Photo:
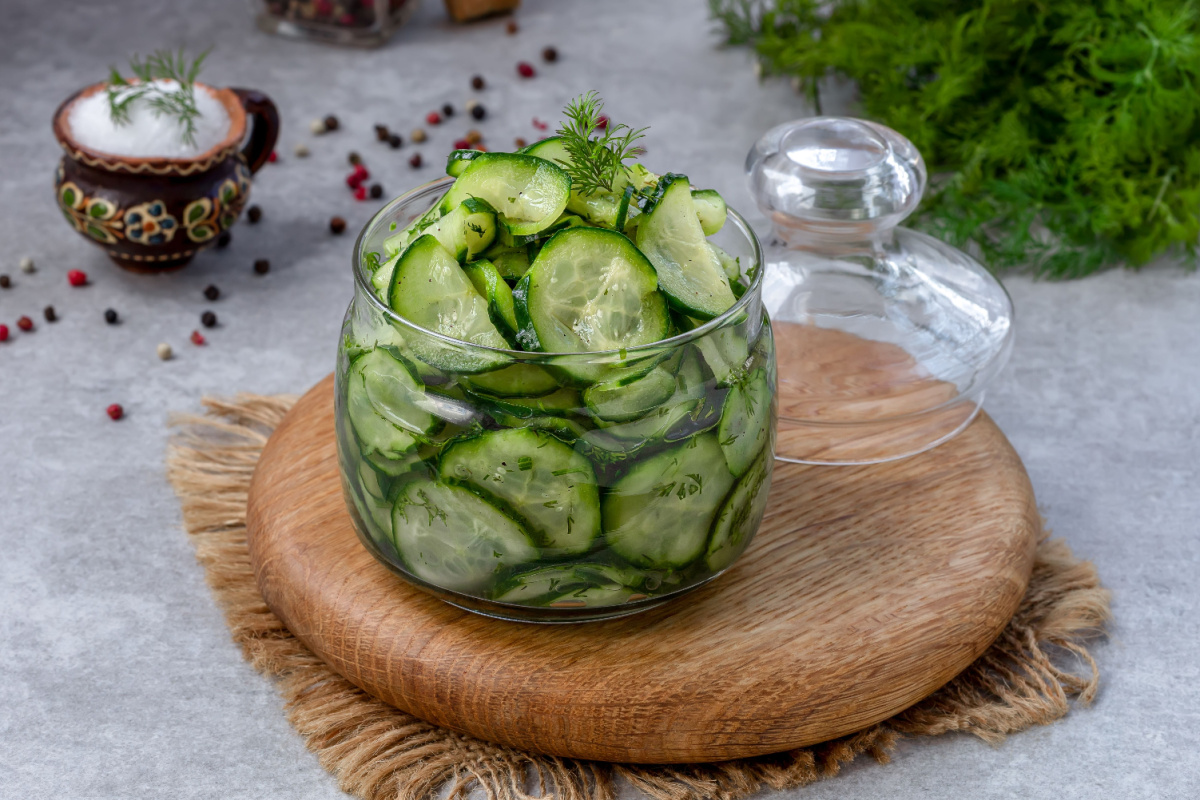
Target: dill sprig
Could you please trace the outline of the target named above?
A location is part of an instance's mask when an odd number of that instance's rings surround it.
[[[644,135],[647,127],[635,130],[624,124],[617,124],[609,120],[605,127],[601,127],[603,103],[595,90],[572,100],[564,109],[565,123],[557,130],[570,159],[557,161],[571,177],[573,191],[589,196],[598,191],[612,191],[618,170],[625,172],[624,161],[634,158],[640,151],[633,144]]]
[[[855,80],[862,114],[893,127],[915,143],[931,166],[931,185],[914,224],[980,255],[992,270],[1016,269],[1051,278],[1074,278],[1117,264],[1137,267],[1165,253],[1182,255],[1190,266],[1197,264],[1200,222],[1200,5],[1192,0],[1053,0],[708,0],[730,43],[753,47],[764,74],[788,75],[817,103],[819,82],[833,72]]]
[[[182,48],[176,53],[166,50],[159,50],[142,60],[135,56],[130,60],[130,69],[136,81],[124,78],[116,66],[111,66],[107,89],[110,117],[116,125],[129,124],[132,104],[139,100],[145,100],[157,116],[174,117],[179,127],[182,141],[189,145],[195,146],[196,120],[200,114],[195,102],[195,83],[209,50],[205,51],[189,63]],[[159,84],[158,80],[170,80],[178,83],[178,89],[173,91],[166,90]]]

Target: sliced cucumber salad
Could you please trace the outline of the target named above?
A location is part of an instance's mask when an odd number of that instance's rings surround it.
[[[708,237],[720,232],[729,213],[722,196],[675,174],[658,175],[627,159],[636,133],[611,124],[604,134],[595,126],[600,107],[586,96],[566,109],[571,122],[557,135],[513,153],[453,152],[446,169],[455,180],[427,213],[377,239],[364,261],[374,298],[416,328],[390,321],[374,301],[356,300],[345,325],[338,375],[338,450],[348,503],[373,552],[426,586],[509,607],[603,609],[647,600],[692,586],[727,568],[749,543],[763,515],[773,461],[775,377],[769,325],[757,309],[726,314],[752,285],[753,275]],[[717,327],[684,343],[666,341],[724,315]]]

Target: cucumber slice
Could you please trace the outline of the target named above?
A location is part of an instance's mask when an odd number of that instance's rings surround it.
[[[567,210],[586,218],[597,224],[613,228],[620,228],[616,224],[619,212],[620,196],[601,191],[586,196],[573,190],[569,195],[566,206]],[[530,155],[545,159],[559,165],[570,165],[572,160],[560,136],[553,136],[530,145],[522,151]]]
[[[377,295],[386,303],[387,301],[387,292],[390,286],[396,265],[400,261],[401,253],[397,253],[385,261],[384,261],[376,271],[371,275],[371,281]]]
[[[431,235],[422,235],[406,250],[396,267],[389,291],[389,304],[393,311],[416,325],[454,339],[496,349],[507,349],[508,344],[490,319],[487,302],[474,288],[455,259]],[[506,360],[502,354],[478,354],[425,337],[412,336],[409,344],[416,355],[430,365],[448,372],[474,373],[497,368]]]
[[[559,388],[559,381],[544,369],[534,364],[515,363],[501,369],[468,377],[463,380],[471,389],[495,396],[504,397],[520,397],[533,398],[550,394]]]
[[[617,232],[596,228],[573,228],[555,235],[543,248],[514,292],[518,322],[522,323],[518,339],[525,348],[554,352],[592,352],[635,347],[664,339],[671,328],[664,299],[657,290],[653,267],[629,240]],[[602,368],[565,366],[561,368],[581,381],[595,380]]]
[[[653,211],[641,218],[636,235],[637,246],[656,269],[660,289],[674,306],[691,316],[703,319],[714,318],[730,308],[736,301],[725,275],[715,255],[709,247],[698,219],[687,179],[680,176],[670,182]],[[659,186],[668,180],[664,177]]]
[[[531,260],[528,247],[509,247],[502,244],[495,244],[483,253],[483,257],[489,260],[505,280],[511,283],[520,279],[528,271]]]
[[[497,234],[497,222],[495,209],[483,200],[476,198],[467,198],[457,206],[442,216],[422,231],[421,235],[431,235],[461,263],[472,259],[492,244]]]
[[[488,410],[490,414],[497,424],[506,427],[525,427],[537,430],[544,430],[566,443],[572,444],[588,432],[587,428],[574,420],[565,417],[549,416],[520,417],[507,414],[497,410]]]
[[[628,185],[623,192],[618,204],[616,217],[612,227],[616,230],[622,231],[625,227],[629,217],[629,211],[632,198],[636,192],[632,185]]]
[[[581,217],[574,213],[564,212],[554,223],[545,229],[534,234],[522,235],[515,235],[502,226],[498,239],[502,246],[514,248],[521,247],[526,247],[546,240],[559,231],[574,227],[585,227],[589,224]]]
[[[495,326],[510,344],[514,344],[518,326],[515,315],[512,290],[492,264],[488,261],[481,259],[466,265],[463,269],[473,286],[487,302],[489,317]]]
[[[736,296],[740,287],[744,292],[744,287],[741,283],[743,277],[741,272],[740,259],[732,256],[722,249],[710,242],[709,246],[716,258],[727,278]]]
[[[392,550],[392,529],[391,516],[392,504],[383,499],[376,497],[353,485],[353,481],[343,477],[343,493],[352,503],[361,523],[372,540],[382,549]]]
[[[460,176],[472,160],[483,154],[483,151],[468,149],[455,149],[448,155],[446,171],[447,175],[454,177]]]
[[[720,194],[714,190],[693,190],[691,194],[699,222],[705,236],[712,236],[722,229],[726,221],[728,208],[726,203]]]
[[[737,478],[742,475],[765,444],[770,426],[771,389],[766,370],[759,368],[743,382],[731,388],[726,396],[718,429],[718,437],[731,473]]]
[[[464,484],[486,496],[503,502],[528,523],[528,528],[551,556],[572,555],[588,551],[600,532],[600,512],[596,477],[589,462],[569,446],[549,434],[524,428],[488,432],[448,446],[440,458],[439,469],[442,480]]]
[[[632,564],[644,567],[671,569],[683,568],[703,555],[713,520],[734,482],[715,436],[706,434],[642,460],[615,483],[604,499],[602,513],[607,540],[613,550]]]
[[[439,206],[434,204],[426,213],[402,230],[386,238],[383,242],[384,256],[389,259],[402,253],[426,229],[438,221],[442,214]]]
[[[745,474],[730,493],[716,519],[706,553],[706,565],[713,573],[725,569],[736,559],[759,526],[765,511],[769,492],[770,480],[774,461],[765,447],[753,461]]]
[[[362,369],[364,354],[353,362],[346,376],[346,412],[363,454],[378,453],[387,458],[399,458],[417,446],[418,439],[415,433],[383,417],[372,402],[367,390]]]
[[[677,387],[675,376],[666,370],[655,368],[643,375],[609,380],[594,384],[583,391],[582,398],[592,414],[601,419],[620,422],[633,420],[642,417],[671,398]]]
[[[367,396],[377,414],[395,425],[416,434],[419,438],[434,434],[443,424],[432,412],[432,407],[425,395],[425,387],[415,376],[413,367],[390,354],[386,349],[376,348],[361,355],[351,364],[351,372],[361,374]]]
[[[366,460],[379,472],[393,478],[402,476],[414,470],[422,462],[417,450],[409,452],[406,457],[398,459],[385,457],[375,451],[365,456]]]
[[[551,393],[536,397],[492,397],[482,394],[472,393],[473,397],[490,412],[496,412],[519,418],[529,418],[537,416],[564,416],[582,411],[582,403],[578,391],[564,387]]]
[[[744,317],[742,322],[717,329],[706,334],[696,340],[694,344],[702,355],[704,362],[712,372],[719,385],[729,387],[741,382],[746,375],[746,365],[750,355],[743,325]],[[682,330],[691,330],[703,323],[676,313],[675,320]]]
[[[640,577],[606,564],[579,563],[538,567],[510,577],[498,585],[492,597],[495,601],[514,604],[567,607],[592,607],[622,603],[638,596],[638,592],[627,583],[631,578],[636,586]]]
[[[533,156],[507,153],[484,153],[472,159],[442,200],[440,207],[444,215],[469,197],[479,198],[490,204],[501,216],[501,223],[511,234],[520,236],[534,234],[554,224],[565,208],[570,189],[570,177],[565,171],[551,162]]]
[[[537,556],[537,551],[527,533],[519,523],[479,496],[462,487],[448,485],[425,479],[417,479],[401,485],[394,503],[392,525],[396,549],[413,575],[435,586],[466,593],[476,593],[489,587],[497,573],[533,561]]]

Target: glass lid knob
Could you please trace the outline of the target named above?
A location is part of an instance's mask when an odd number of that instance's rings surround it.
[[[927,180],[923,158],[911,142],[889,128],[859,119],[835,117],[818,117],[779,125],[761,138],[747,156],[746,168],[752,193],[758,206],[772,221],[781,237],[791,241],[797,231],[820,234],[861,236],[873,229],[891,228],[913,212],[920,200]]]

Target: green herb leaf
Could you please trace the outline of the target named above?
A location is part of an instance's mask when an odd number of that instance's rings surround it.
[[[181,140],[187,144],[195,146],[196,121],[200,113],[195,103],[195,81],[210,50],[206,50],[189,63],[182,48],[176,53],[166,50],[157,51],[142,61],[135,55],[130,62],[130,70],[138,82],[134,83],[124,78],[115,66],[111,67],[106,92],[111,120],[117,125],[129,124],[129,110],[134,102],[145,99],[157,116],[175,117],[180,129]],[[154,81],[173,80],[180,86],[177,91],[167,91]]]
[[[633,144],[643,136],[647,128],[633,130],[629,126],[609,121],[604,129],[600,128],[603,106],[597,92],[593,90],[572,100],[563,110],[567,120],[557,131],[570,157],[569,161],[557,160],[572,179],[572,191],[589,196],[598,191],[612,191],[618,170],[625,172],[624,161],[631,159],[640,151]]]

